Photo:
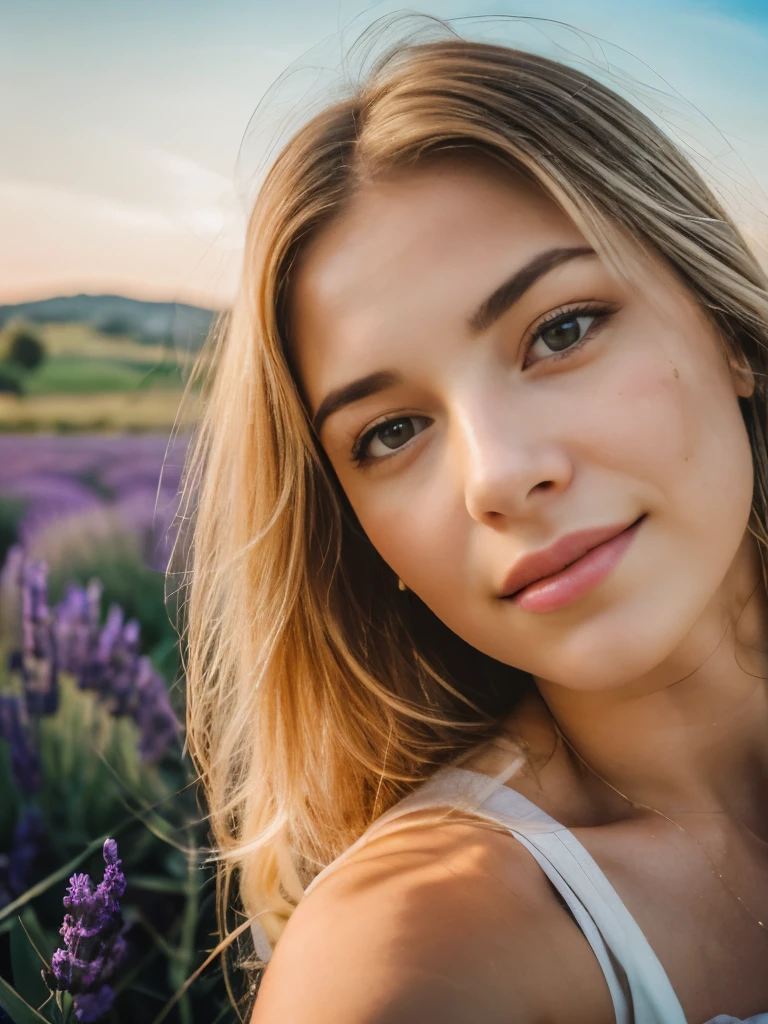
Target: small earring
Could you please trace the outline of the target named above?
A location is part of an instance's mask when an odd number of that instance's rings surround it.
[[[407,588],[403,581],[398,577],[398,589],[401,591],[405,591]]]

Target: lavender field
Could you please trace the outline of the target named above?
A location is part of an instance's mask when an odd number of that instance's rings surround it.
[[[108,535],[133,545],[141,552],[149,568],[164,571],[172,542],[171,529],[186,442],[183,438],[171,444],[166,435],[10,435],[0,436],[0,497],[6,534],[18,523],[19,539],[30,551],[61,551],[66,540],[74,544]]]
[[[232,1019],[218,964],[194,979],[215,925],[213,873],[206,863],[207,833],[188,758],[183,749],[184,689],[174,600],[166,590],[164,574],[174,540],[175,519],[186,438],[170,444],[166,435],[0,435],[0,794],[0,1020],[60,1024],[82,1021],[175,1021],[181,1024]],[[120,904],[112,894],[107,933],[96,929],[87,948],[75,948],[77,928],[90,929],[87,918],[99,892],[82,872],[97,869],[103,850],[108,872],[121,866]]]

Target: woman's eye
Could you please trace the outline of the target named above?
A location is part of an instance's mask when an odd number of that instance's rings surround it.
[[[526,352],[525,365],[529,365],[529,357],[539,343],[543,350],[535,361],[555,360],[568,355],[583,344],[595,331],[610,320],[617,307],[575,309],[557,314],[536,329]],[[406,445],[420,430],[415,428],[414,424],[431,422],[424,417],[416,416],[403,416],[387,420],[371,428],[352,445],[352,461],[358,465],[382,461],[395,454]]]
[[[576,311],[565,315],[560,316],[538,328],[535,333],[533,341],[528,350],[528,356],[540,342],[541,345],[540,355],[545,358],[568,352],[584,340],[594,321],[601,319],[601,315],[598,311],[590,312]]]
[[[414,429],[414,423],[425,418],[414,416],[406,416],[389,420],[376,426],[367,432],[353,448],[353,459],[358,462],[375,461],[385,458],[401,448],[420,431]]]

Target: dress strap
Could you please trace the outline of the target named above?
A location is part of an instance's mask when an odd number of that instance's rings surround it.
[[[471,812],[483,804],[493,792],[517,771],[524,764],[525,757],[519,754],[500,774],[493,778],[474,772],[462,772],[461,776],[454,776],[451,771],[444,768],[440,770],[388,810],[376,818],[360,837],[334,860],[318,873],[305,890],[304,897],[322,880],[345,863],[350,856],[396,819],[419,810],[437,807],[456,808]]]
[[[601,869],[573,833],[516,790],[501,784],[493,787],[474,813],[503,825],[532,855],[556,890],[563,898],[594,952],[602,970],[612,998],[617,1024],[686,1024],[684,1013],[665,971],[642,931]],[[462,776],[454,784],[463,785],[463,777],[477,774],[470,770],[455,767],[442,770],[447,774]],[[471,788],[475,784],[467,777],[465,785]]]

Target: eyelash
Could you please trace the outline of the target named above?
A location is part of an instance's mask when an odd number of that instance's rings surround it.
[[[526,359],[530,350],[546,329],[554,326],[559,322],[565,323],[583,316],[592,316],[594,320],[582,337],[570,347],[545,358],[542,362],[554,362],[569,356],[582,347],[590,339],[595,330],[603,326],[617,310],[615,306],[592,306],[578,305],[570,308],[557,310],[540,323],[526,346],[525,353]],[[391,417],[376,424],[354,442],[351,457],[352,462],[360,468],[387,461],[408,446],[408,442],[400,448],[393,450],[391,455],[375,457],[367,456],[367,450],[377,431],[390,424],[410,419],[423,419],[426,417],[406,416]],[[523,362],[524,370],[527,364]]]

